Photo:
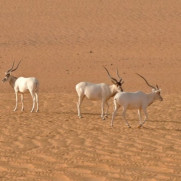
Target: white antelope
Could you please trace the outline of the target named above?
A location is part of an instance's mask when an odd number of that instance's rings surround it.
[[[118,109],[121,105],[123,108],[123,110],[122,115],[128,126],[129,127],[130,127],[129,123],[127,121],[125,116],[127,108],[128,109],[138,109],[138,113],[140,122],[139,128],[142,127],[145,122],[148,118],[147,109],[147,107],[151,105],[154,101],[158,100],[163,101],[163,99],[160,94],[161,90],[161,88],[160,90],[157,84],[156,87],[155,87],[149,84],[145,78],[139,74],[136,75],[138,75],[145,80],[146,84],[150,87],[153,88],[151,93],[149,93],[147,94],[141,91],[133,92],[121,92],[116,94],[114,98],[114,111],[112,117],[111,126],[113,126],[113,122]],[[144,121],[142,123],[141,112],[143,110],[145,117]]]
[[[78,112],[78,116],[79,118],[83,117],[81,115],[80,107],[84,98],[85,97],[86,97],[90,100],[96,100],[94,101],[101,100],[101,118],[104,119],[107,117],[108,110],[109,106],[108,104],[108,100],[118,92],[121,91],[123,91],[122,86],[123,82],[121,77],[120,77],[117,69],[117,74],[120,80],[118,81],[109,74],[108,70],[104,67],[113,84],[114,85],[108,85],[104,83],[96,84],[88,82],[81,82],[76,85],[76,89],[78,96],[78,101],[77,106]],[[104,116],[104,107],[105,103],[107,105],[107,109]]]
[[[15,77],[10,74],[15,71],[18,68],[21,61],[20,61],[17,66],[18,67],[14,68],[14,61],[12,66],[13,67],[6,72],[5,71],[5,76],[3,80],[2,81],[4,82],[9,81],[9,83],[14,90],[15,91],[16,99],[16,104],[14,110],[15,111],[17,110],[18,100],[18,93],[22,94],[21,95],[21,99],[22,107],[21,111],[25,110],[24,109],[23,99],[24,97],[24,93],[29,90],[30,93],[32,97],[33,101],[33,105],[31,111],[32,112],[33,112],[35,105],[35,100],[37,104],[37,108],[36,111],[37,113],[39,109],[38,106],[38,96],[39,84],[38,80],[34,77],[25,78],[23,77]]]

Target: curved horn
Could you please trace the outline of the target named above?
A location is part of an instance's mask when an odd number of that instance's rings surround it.
[[[105,70],[106,70],[108,75],[110,78],[111,79],[116,82],[118,81],[114,78],[112,77],[111,76],[109,72],[106,67],[103,66]]]
[[[122,79],[119,74],[118,69],[116,71],[117,75],[120,80],[119,82],[123,81],[122,80]]]
[[[17,70],[17,67],[18,69],[20,62],[21,64],[21,60],[20,60],[16,68],[10,71],[12,72],[16,70]]]
[[[136,73],[137,75],[144,79],[147,85],[152,88],[156,89],[154,86],[150,85],[146,79],[142,76],[140,74]]]
[[[12,66],[11,69],[10,69],[6,72],[11,72],[12,68],[13,69],[15,61],[14,61]]]

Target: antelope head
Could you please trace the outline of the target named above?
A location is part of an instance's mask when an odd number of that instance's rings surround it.
[[[118,81],[110,75],[110,74],[106,67],[103,68],[106,70],[106,71],[108,75],[111,80],[112,83],[117,86],[118,90],[119,90],[123,91],[122,84],[125,82],[123,81],[122,80],[122,79],[119,74],[118,70],[118,68],[116,72],[119,79],[119,81]]]
[[[155,93],[155,99],[162,101],[163,101],[163,99],[161,95],[161,90],[156,83],[156,86],[154,86],[148,83],[148,82],[144,77],[137,73],[136,74],[142,78],[143,79],[144,79],[147,85],[152,88],[152,92]]]
[[[14,66],[15,61],[14,61],[12,66],[6,73],[5,71],[5,76],[2,81],[3,82],[4,82],[8,81],[11,75],[11,73],[18,69],[19,65],[21,62],[21,60],[20,60],[17,66],[16,67],[15,69]]]

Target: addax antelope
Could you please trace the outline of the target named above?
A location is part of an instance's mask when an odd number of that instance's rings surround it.
[[[17,110],[18,102],[18,93],[22,94],[21,95],[21,100],[22,106],[21,111],[25,110],[24,109],[23,98],[24,100],[24,93],[27,91],[29,91],[32,97],[33,101],[33,105],[31,111],[32,112],[33,112],[35,105],[35,100],[37,104],[37,108],[36,111],[37,113],[39,109],[38,106],[38,97],[39,85],[39,81],[34,77],[25,78],[23,77],[16,77],[12,75],[12,71],[13,72],[18,69],[19,65],[21,61],[20,59],[20,61],[16,67],[15,69],[14,66],[14,61],[12,66],[6,73],[5,71],[5,76],[3,80],[2,81],[4,82],[9,81],[9,83],[14,90],[15,91],[16,99],[16,104],[14,110],[15,111]]]
[[[84,98],[86,97],[90,100],[96,100],[94,101],[101,100],[101,118],[104,119],[107,117],[108,110],[109,106],[108,104],[108,100],[118,92],[121,91],[123,91],[122,86],[123,82],[121,77],[120,77],[117,69],[117,74],[119,78],[119,81],[112,77],[111,76],[107,69],[104,67],[107,73],[113,84],[112,85],[108,85],[104,83],[96,84],[88,82],[81,82],[76,85],[76,89],[78,96],[78,101],[77,105],[78,113],[79,118],[81,118],[81,112],[80,107]],[[104,115],[104,107],[105,103],[107,105],[107,109]]]
[[[139,76],[144,79],[147,85],[152,88],[152,92],[147,94],[141,91],[133,92],[121,92],[116,94],[114,98],[114,111],[112,117],[111,126],[113,126],[113,122],[118,109],[121,105],[123,108],[123,110],[122,115],[128,126],[129,127],[130,127],[129,123],[127,121],[125,116],[127,108],[128,109],[138,109],[139,120],[140,120],[139,128],[142,127],[146,120],[148,119],[147,108],[149,106],[155,101],[158,100],[163,101],[163,99],[161,96],[161,88],[160,90],[157,84],[156,87],[149,84],[147,80],[142,76],[140,74],[136,74]],[[141,112],[143,110],[145,117],[144,121],[142,123]]]

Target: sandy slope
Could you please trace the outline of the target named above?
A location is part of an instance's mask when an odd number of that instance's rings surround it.
[[[80,0],[58,1],[33,1],[17,0],[15,1],[1,1],[0,8],[0,70],[2,79],[6,70],[11,66],[13,59],[17,61],[22,58],[22,64],[14,75],[19,76],[36,76],[40,81],[40,110],[39,114],[29,112],[32,103],[29,95],[25,95],[25,112],[21,114],[20,109],[16,112],[12,112],[15,101],[13,91],[8,84],[1,84],[0,91],[0,116],[1,120],[0,137],[0,180],[50,181],[75,180],[79,181],[124,180],[180,180],[181,160],[181,98],[180,94],[181,84],[180,27],[180,11],[181,5],[180,1],[155,1],[151,0],[145,1],[117,1]],[[106,65],[113,77],[117,66],[125,82],[124,87],[126,91],[142,90],[147,92],[151,91],[140,78],[136,76],[135,72],[142,74],[153,84],[158,84],[162,88],[163,102],[157,102],[149,108],[149,120],[143,129],[138,129],[137,111],[129,111],[127,116],[132,127],[128,130],[119,113],[116,118],[114,128],[110,128],[110,117],[105,121],[100,120],[100,102],[90,102],[85,100],[83,104],[83,119],[78,119],[76,107],[77,96],[75,92],[75,84],[81,81],[102,82],[111,83],[102,66]],[[110,114],[112,111],[112,100],[110,100]]]

